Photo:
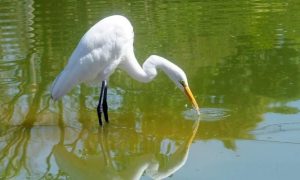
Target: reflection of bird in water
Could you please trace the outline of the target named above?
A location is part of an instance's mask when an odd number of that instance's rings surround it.
[[[184,165],[187,160],[190,146],[197,132],[199,125],[200,120],[198,119],[194,125],[193,132],[192,130],[192,135],[186,140],[184,144],[179,147],[174,154],[172,154],[168,159],[170,160],[163,166],[160,165],[162,164],[158,161],[154,164],[147,169],[146,170],[146,174],[153,178],[154,179],[163,179],[168,177],[173,174],[177,171]]]
[[[130,151],[125,153],[131,154],[126,157],[126,161],[123,161],[124,164],[117,163],[112,156],[113,152],[107,144],[106,139],[106,134],[100,133],[99,136],[99,141],[102,151],[102,155],[89,156],[89,157],[82,159],[78,157],[74,154],[66,149],[62,143],[55,146],[53,152],[56,162],[61,170],[65,172],[69,175],[71,179],[130,179],[134,180],[136,179],[140,179],[144,173],[154,179],[162,179],[167,177],[171,175],[181,168],[185,163],[187,159],[190,146],[196,134],[199,124],[199,119],[194,125],[192,133],[180,147],[173,153],[169,156],[167,162],[161,162],[156,156],[157,152],[148,152],[144,153],[140,152],[136,155],[131,153]],[[118,166],[116,167],[116,163]],[[117,167],[124,167],[120,168]]]
[[[144,63],[142,68],[136,59],[133,48],[134,35],[131,23],[124,16],[114,15],[106,18],[100,21],[90,28],[82,38],[72,54],[66,67],[55,80],[53,83],[51,91],[51,96],[55,101],[70,91],[73,86],[84,82],[89,83],[97,83],[102,82],[102,85],[99,102],[97,109],[98,117],[100,125],[102,125],[101,114],[103,113],[106,121],[108,122],[107,103],[107,81],[116,68],[119,68],[127,72],[133,78],[141,82],[148,82],[154,79],[157,74],[157,69],[163,70],[168,76],[187,96],[199,114],[198,106],[192,93],[189,88],[187,78],[183,70],[176,65],[162,57],[155,55],[151,55]]]

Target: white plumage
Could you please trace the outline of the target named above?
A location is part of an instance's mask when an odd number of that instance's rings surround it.
[[[96,23],[90,30],[89,29],[81,39],[79,43],[69,59],[68,64],[54,82],[52,86],[52,97],[55,101],[67,93],[73,86],[82,82],[90,83],[99,82],[109,77],[109,76],[115,69],[121,61],[121,54],[126,50],[127,46],[133,43],[133,31],[130,22],[125,18],[121,16],[112,16]]]
[[[127,72],[130,76],[139,81],[144,82],[149,82],[156,76],[157,72],[156,68],[161,68],[189,98],[198,112],[198,106],[191,92],[188,87],[188,83],[185,73],[178,66],[163,58],[155,55],[150,56],[141,67],[135,57],[133,47],[134,35],[132,26],[128,19],[119,15],[115,15],[103,19],[90,28],[81,39],[79,43],[69,59],[68,63],[62,72],[54,81],[51,90],[51,96],[55,101],[67,93],[76,85],[84,82],[87,83],[99,83],[110,78],[109,77],[117,67]]]

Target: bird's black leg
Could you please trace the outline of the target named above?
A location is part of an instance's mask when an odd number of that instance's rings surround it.
[[[103,105],[102,103],[103,107],[103,111],[105,120],[107,123],[109,122],[108,113],[107,97],[107,90],[108,86],[107,88],[107,83],[108,82],[104,81],[105,82],[104,87],[104,92],[103,96],[104,94],[103,101]]]
[[[102,127],[102,119],[101,115],[103,111],[103,103],[104,91],[106,82],[104,81],[102,81],[102,84],[100,94],[99,102],[97,108],[97,113],[100,127],[101,125]]]

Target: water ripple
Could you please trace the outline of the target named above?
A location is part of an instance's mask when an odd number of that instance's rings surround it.
[[[201,113],[200,117],[201,121],[217,121],[222,120],[230,116],[231,112],[231,110],[222,108],[201,108],[200,113]],[[183,116],[187,119],[192,120],[197,120],[199,116],[197,114],[195,110],[191,109],[190,109],[183,112]]]

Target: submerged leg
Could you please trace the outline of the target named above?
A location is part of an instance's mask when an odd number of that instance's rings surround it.
[[[103,105],[102,103],[103,107],[103,111],[105,120],[107,123],[109,122],[108,113],[107,97],[107,83],[105,80],[104,83],[105,81],[104,92]]]
[[[104,91],[106,82],[104,81],[102,81],[101,91],[100,92],[100,96],[97,108],[97,113],[100,127],[101,125],[102,127],[102,119],[101,115],[103,111],[103,103]]]

